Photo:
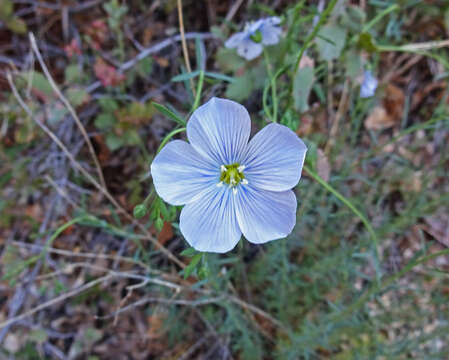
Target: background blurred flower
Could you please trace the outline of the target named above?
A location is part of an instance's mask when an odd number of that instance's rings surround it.
[[[283,125],[271,124],[265,127],[249,141],[251,122],[248,112],[242,105],[229,100],[213,98],[194,112],[187,125],[187,136],[190,143],[178,140],[168,143],[156,157],[150,167],[157,193],[167,202],[174,205],[185,205],[180,216],[180,228],[188,243],[198,251],[223,253],[232,250],[238,242],[242,234],[251,242],[257,244],[285,237],[291,232],[295,224],[297,203],[295,194],[291,189],[298,183],[307,149],[303,141],[299,139],[295,133]]]
[[[236,48],[238,54],[248,60],[251,60],[257,57],[261,54],[264,45],[273,45],[278,43],[282,31],[279,25],[281,20],[277,17],[269,17],[271,18],[261,19],[251,23],[247,23],[244,30],[231,36],[225,43],[226,48]]]
[[[363,81],[361,85],[360,92],[360,97],[363,98],[374,96],[376,90],[378,85],[378,80],[373,76],[371,71],[365,70],[364,75]]]

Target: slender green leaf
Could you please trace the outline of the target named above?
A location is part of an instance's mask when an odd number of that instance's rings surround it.
[[[196,255],[198,253],[193,247],[189,247],[191,248],[188,248],[184,250],[180,253],[180,255],[188,257],[192,257]]]
[[[203,254],[201,253],[197,253],[199,254],[194,255],[191,261],[188,266],[184,269],[184,279],[185,279],[190,276],[192,272],[193,272],[200,261]]]
[[[186,125],[186,121],[180,117],[172,111],[166,107],[164,105],[153,102],[152,101],[152,105],[161,113],[172,120],[181,125],[184,126]]]
[[[184,73],[176,76],[171,79],[172,82],[179,82],[188,80],[194,78],[200,74],[200,70],[198,70],[188,73]]]
[[[206,77],[207,77],[232,83],[236,81],[236,79],[232,77],[222,74],[210,72],[205,72]]]

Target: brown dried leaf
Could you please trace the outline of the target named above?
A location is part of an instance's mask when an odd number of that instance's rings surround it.
[[[429,216],[424,219],[427,225],[425,228],[426,231],[435,238],[439,242],[449,248],[449,214],[443,211],[442,212]]]
[[[306,136],[312,133],[313,128],[313,117],[309,114],[305,114],[301,117],[300,124],[297,130],[297,134],[300,136]]]
[[[387,111],[387,112],[394,120],[399,122],[402,118],[405,100],[405,96],[402,90],[398,87],[390,83],[387,87],[385,96],[383,100],[383,104]]]
[[[164,332],[163,329],[163,324],[164,318],[167,316],[163,313],[161,312],[157,312],[147,317],[147,321],[148,325],[147,334],[150,339],[153,339],[158,338],[162,336]]]
[[[381,105],[375,107],[365,121],[365,128],[372,130],[381,130],[389,128],[399,124],[402,116],[404,105],[405,97],[401,89],[391,84],[387,86],[386,92]]]
[[[163,57],[154,56],[153,58],[157,63],[160,66],[164,68],[168,67],[170,63],[168,59]]]
[[[372,130],[380,130],[388,128],[393,126],[395,122],[383,106],[379,105],[374,108],[370,114],[365,120],[364,124],[367,129]]]
[[[302,115],[300,120],[300,124],[296,132],[300,136],[304,136],[308,135],[312,133],[317,133],[328,134],[328,127],[327,125],[328,121],[328,117],[326,108],[322,106],[312,105],[310,111]]]
[[[158,238],[158,242],[163,245],[173,237],[173,229],[171,223],[167,222],[164,222],[164,224],[157,238]]]
[[[111,152],[106,144],[104,135],[102,134],[98,134],[94,136],[95,143],[98,147],[100,149],[96,152],[98,152],[98,158],[101,164],[106,164],[110,158]]]

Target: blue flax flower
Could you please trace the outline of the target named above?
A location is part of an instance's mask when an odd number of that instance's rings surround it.
[[[264,46],[278,44],[282,31],[279,25],[281,21],[279,17],[271,17],[269,18],[261,19],[251,23],[247,23],[243,31],[232,35],[225,43],[226,48],[236,48],[239,55],[247,60],[253,60],[261,54]]]
[[[378,80],[373,76],[371,71],[365,70],[364,75],[363,81],[360,88],[360,97],[362,98],[366,98],[374,96],[376,90],[378,85]]]
[[[217,98],[213,98],[193,113],[187,124],[187,136],[190,142],[175,140],[168,143],[155,158],[151,166],[151,171],[155,188],[160,197],[172,205],[185,205],[180,214],[180,229],[188,243],[198,251],[223,253],[233,249],[243,234],[252,243],[259,244],[285,237],[291,232],[295,224],[297,203],[295,194],[291,189],[299,182],[307,148],[301,139],[293,132],[285,126],[273,123],[266,126],[249,141],[251,125],[250,117],[245,107],[233,101]]]

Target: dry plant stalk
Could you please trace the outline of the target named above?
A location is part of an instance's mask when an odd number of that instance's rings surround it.
[[[32,120],[33,119],[58,146],[66,155],[73,164],[75,168],[81,172],[86,178],[90,182],[112,203],[119,213],[124,215],[127,219],[140,229],[145,235],[147,239],[151,241],[155,246],[158,249],[172,261],[182,268],[187,266],[180,260],[169,250],[157,241],[157,239],[152,236],[145,227],[133,218],[114,198],[105,187],[101,186],[90,173],[85,170],[68,150],[64,144],[59,139],[47,126],[33,116],[32,112],[20,95],[12,79],[12,74],[8,71],[6,75],[9,84],[16,98],[21,106]]]
[[[107,188],[101,168],[99,161],[95,153],[93,146],[85,129],[82,123],[68,100],[64,96],[55,82],[50,73],[42,57],[38,47],[33,33],[29,33],[29,37],[32,48],[44,72],[44,73],[52,88],[68,110],[82,134],[87,144],[90,153],[95,165],[102,187]]]
[[[9,319],[7,321],[0,323],[0,329],[9,326],[15,322],[21,320],[55,304],[56,304],[76,295],[92,287],[102,283],[111,279],[113,277],[109,274],[94,280],[83,285],[82,286],[70,291],[56,297],[35,307],[30,310],[23,313],[22,314]]]
[[[32,112],[19,93],[13,81],[11,73],[8,71],[6,75],[14,96],[30,118],[38,124],[41,128],[56,144],[65,154],[69,159],[75,168],[111,202],[118,212],[122,214],[143,232],[148,240],[149,240],[168,258],[182,268],[187,266],[180,260],[169,250],[159,243],[147,230],[143,225],[138,222],[120,205],[103,185],[104,181],[99,164],[85,130],[71,105],[62,94],[49,73],[38,49],[36,43],[34,36],[30,33],[30,38],[33,49],[53,89],[58,95],[73,117],[90,147],[91,153],[98,168],[101,184],[91,175],[85,170],[56,135],[44,124],[34,117]],[[65,300],[80,293],[96,285],[115,277],[129,276],[123,273],[111,271],[109,270],[107,275],[87,283],[78,288],[56,297],[22,314],[12,318],[0,324],[0,328],[5,327],[34,314],[48,307]],[[201,301],[157,299],[152,301],[184,305],[197,306],[222,300],[227,300],[236,304],[245,310],[258,315],[266,319],[283,331],[287,332],[286,327],[279,321],[263,310],[232,295],[220,295],[222,296]],[[182,17],[182,8],[178,7],[180,11],[180,24],[181,36],[186,64],[188,63],[188,70],[191,71],[190,66],[185,39]],[[148,281],[173,288],[178,292],[184,288],[182,285],[171,283],[158,279],[152,279]],[[137,305],[132,303],[131,305],[118,310],[116,316],[120,313]],[[201,290],[200,293],[207,294],[211,294],[210,290]],[[143,280],[148,278],[136,275],[138,277]],[[178,6],[182,5],[180,0],[178,0]],[[73,255],[68,252],[62,255]]]
[[[183,15],[182,8],[182,0],[177,0],[178,16],[179,22],[179,26],[181,38],[182,47],[186,68],[188,73],[192,72],[187,46],[184,29]],[[195,90],[194,83],[192,78],[190,78],[190,83],[192,91],[195,97]]]
[[[335,140],[339,126],[339,123],[343,114],[345,111],[348,98],[348,88],[349,82],[347,79],[344,84],[344,86],[341,98],[339,104],[338,109],[333,122],[332,125],[329,135],[329,139],[325,147],[324,151],[327,156],[329,154],[331,149],[335,142]]]

